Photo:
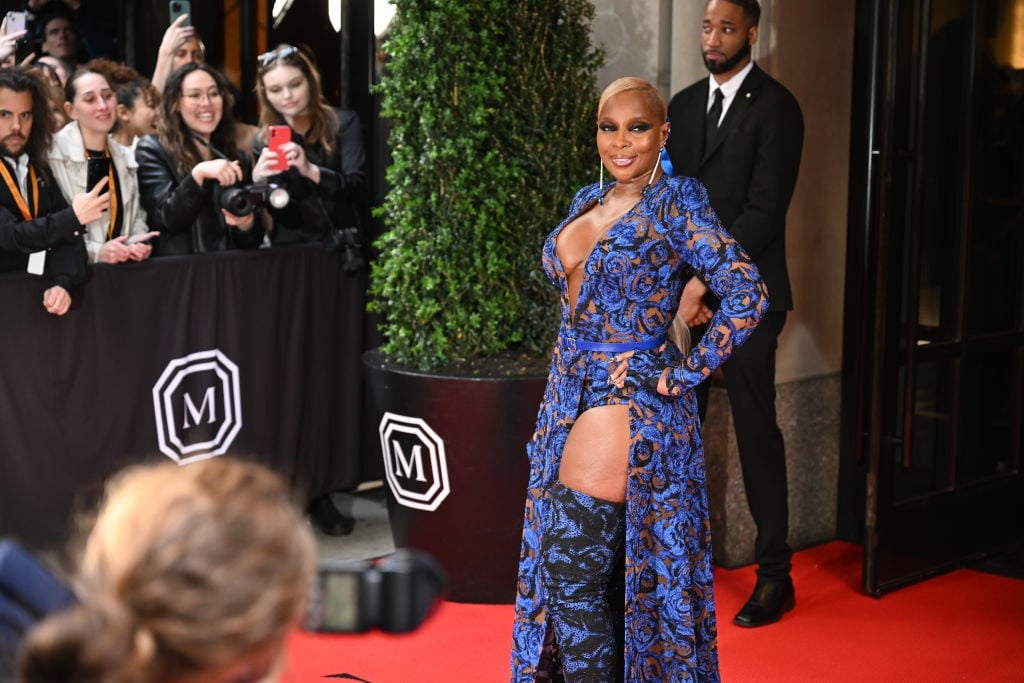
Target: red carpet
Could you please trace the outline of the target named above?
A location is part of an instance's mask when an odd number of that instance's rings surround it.
[[[749,630],[732,626],[731,619],[753,589],[753,567],[715,571],[720,626],[719,643],[723,681],[897,681],[901,683],[943,681],[1024,681],[1024,582],[970,570],[959,570],[875,599],[859,593],[861,548],[835,541],[797,553],[793,572],[797,594],[797,609],[772,626]],[[445,603],[417,632],[402,636],[377,633],[343,636],[296,634],[290,643],[288,683],[323,680],[352,680],[352,675],[373,683],[507,682],[512,605],[475,605]]]

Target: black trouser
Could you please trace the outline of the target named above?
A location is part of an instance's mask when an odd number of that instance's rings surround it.
[[[766,314],[751,336],[722,366],[731,407],[747,501],[756,526],[755,557],[759,581],[788,581],[791,563],[792,551],[788,543],[788,493],[784,441],[776,419],[775,360],[778,339],[786,320],[786,311]],[[701,421],[705,418],[710,380],[699,385],[696,390]],[[692,329],[692,339],[695,344],[705,330],[701,327]]]

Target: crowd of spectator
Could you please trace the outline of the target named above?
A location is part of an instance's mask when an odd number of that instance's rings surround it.
[[[169,255],[182,255],[316,241],[358,249],[359,203],[366,193],[365,157],[360,123],[354,112],[327,104],[313,53],[302,45],[282,45],[260,56],[257,83],[241,85],[256,91],[261,108],[259,126],[241,122],[233,108],[240,92],[219,70],[206,63],[203,40],[187,15],[179,17],[165,30],[150,77],[115,59],[111,32],[82,0],[29,0],[26,26],[9,12],[0,26],[0,171],[0,271],[26,270],[45,278],[43,304],[55,315],[66,314],[91,262],[113,264]],[[282,144],[273,144],[268,133],[272,125],[289,128]],[[270,188],[285,190],[271,196]]]
[[[26,12],[8,12],[0,25],[0,204],[0,272],[27,272],[40,277],[43,307],[52,315],[68,314],[92,264],[116,264],[163,257],[317,242],[339,253],[346,272],[361,268],[360,220],[366,195],[365,155],[360,122],[353,111],[327,104],[314,54],[303,45],[280,45],[258,57],[258,82],[240,85],[257,93],[262,110],[258,126],[240,121],[234,106],[241,91],[206,60],[203,40],[187,14],[176,18],[167,28],[157,51],[154,72],[148,76],[117,59],[116,29],[107,15],[81,0],[26,0]],[[327,495],[310,502],[311,521],[321,530],[338,536],[352,530],[352,519],[339,513]]]

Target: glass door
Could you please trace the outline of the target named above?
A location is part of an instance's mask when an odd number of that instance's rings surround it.
[[[876,595],[967,562],[1024,536],[1024,478],[1021,473],[1022,414],[1024,403],[1024,87],[1024,0],[865,0],[859,7],[855,129],[863,131],[853,143],[846,337],[844,412],[847,453],[857,465],[844,471],[864,476],[864,590]]]

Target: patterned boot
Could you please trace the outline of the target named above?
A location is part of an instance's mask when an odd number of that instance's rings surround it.
[[[542,570],[548,598],[548,609],[567,683],[606,683],[620,679],[622,672],[617,670],[618,652],[622,646],[617,640],[608,598],[608,583],[624,545],[625,523],[625,504],[600,500],[556,482],[551,489],[549,508],[550,518],[542,549]]]

